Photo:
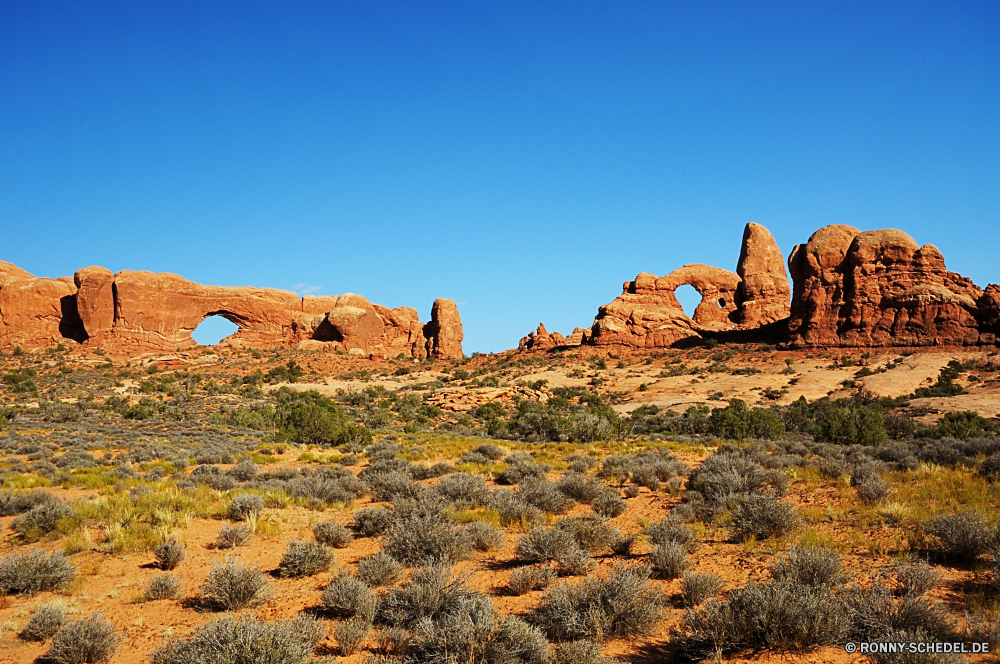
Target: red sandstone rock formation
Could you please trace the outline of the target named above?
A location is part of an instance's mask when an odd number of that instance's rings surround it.
[[[0,345],[7,346],[19,345],[27,347],[57,343],[68,340],[83,341],[85,334],[77,311],[75,298],[76,288],[71,277],[57,279],[39,278],[12,264],[0,261]]]
[[[520,340],[519,348],[524,348],[532,350],[547,350],[560,346],[569,345],[566,338],[558,332],[549,333],[546,329],[543,323],[540,323],[536,331],[531,332]],[[582,331],[579,327],[574,330],[579,330],[582,338]],[[580,345],[578,341],[575,345]]]
[[[114,274],[100,266],[80,269],[72,279],[38,279],[11,264],[0,262],[0,346],[19,344],[30,346],[46,345],[68,339],[122,351],[173,349],[194,344],[190,334],[204,318],[218,314],[236,324],[240,329],[226,341],[233,345],[266,346],[301,343],[370,355],[452,358],[462,357],[463,326],[454,301],[441,299],[435,301],[430,324],[421,324],[415,309],[404,307],[392,309],[369,303],[364,297],[349,294],[333,297],[300,297],[293,292],[267,288],[202,286],[174,274],[125,271]]]
[[[790,313],[790,289],[783,256],[772,235],[764,226],[751,222],[746,225],[736,272],[742,281],[739,288],[739,321],[742,327],[751,328],[788,318]]]
[[[966,345],[979,343],[978,302],[984,293],[966,278],[946,270],[943,257],[934,245],[920,246],[906,233],[894,229],[864,232],[849,226],[837,225],[823,228],[812,235],[806,245],[796,245],[789,258],[789,268],[795,284],[787,336],[791,347],[820,346],[867,346]]]

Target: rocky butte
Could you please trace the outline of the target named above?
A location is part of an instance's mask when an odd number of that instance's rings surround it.
[[[293,292],[267,288],[204,286],[174,274],[131,271],[113,273],[102,267],[83,268],[73,276],[56,279],[38,278],[11,264],[0,261],[0,347],[34,347],[69,341],[126,353],[153,350],[171,350],[195,345],[190,333],[208,316],[222,316],[240,327],[226,342],[234,346],[261,346],[290,345],[313,349],[327,348],[362,355],[451,358],[462,358],[463,327],[457,307],[453,299],[436,299],[433,305],[430,322],[421,323],[416,310],[409,307],[387,308],[352,293],[327,297],[302,296]]]

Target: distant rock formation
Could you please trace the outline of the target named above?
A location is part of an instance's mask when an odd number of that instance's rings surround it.
[[[788,316],[790,290],[781,253],[769,231],[759,224],[750,223],[746,226],[736,273],[720,268],[697,264],[684,266],[663,277],[642,273],[633,281],[624,283],[623,294],[611,303],[600,308],[589,335],[584,335],[587,343],[604,346],[628,346],[640,348],[659,348],[671,346],[682,340],[700,337],[702,333],[741,329],[753,329]],[[675,290],[686,283],[692,286],[703,296],[692,317],[687,316],[676,297]]]
[[[207,317],[219,315],[238,325],[239,330],[225,341],[234,346],[268,346],[301,344],[305,347],[334,349],[367,355],[449,358],[462,358],[463,329],[457,307],[453,300],[439,299],[434,302],[431,322],[422,324],[415,309],[404,307],[392,309],[369,303],[364,297],[352,294],[330,297],[300,297],[294,292],[267,288],[203,286],[174,274],[126,271],[114,274],[102,267],[81,268],[73,278],[41,279],[11,264],[0,262],[0,347],[48,345],[68,340],[118,351],[167,350],[194,345],[191,333]]]
[[[988,314],[989,306],[985,300],[983,313],[979,309],[984,292],[968,279],[946,269],[943,256],[935,246],[928,244],[921,247],[906,233],[893,229],[863,232],[851,226],[837,225],[823,228],[813,234],[806,245],[796,245],[789,258],[789,268],[796,283],[787,334],[789,346],[865,346],[973,345],[980,342],[980,317]]]

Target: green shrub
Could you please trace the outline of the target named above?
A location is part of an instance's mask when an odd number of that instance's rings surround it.
[[[175,638],[154,650],[150,657],[150,664],[261,664],[304,664],[311,660],[314,647],[323,637],[325,631],[321,620],[302,615],[293,620],[269,623],[250,615],[245,614],[238,617],[228,615],[198,627],[187,640]]]
[[[104,619],[99,611],[89,617],[77,620],[65,626],[56,633],[46,657],[58,664],[101,664],[110,660],[116,652],[121,640],[112,623]]]
[[[867,446],[875,446],[888,440],[882,411],[879,407],[856,404],[850,406],[834,408],[828,413],[826,421],[817,428],[814,433],[815,440],[848,445],[857,444]]]
[[[295,540],[290,542],[279,565],[279,575],[285,578],[296,578],[314,575],[327,570],[333,564],[335,557],[331,549],[325,545],[315,542]]]
[[[929,436],[937,438],[946,437],[958,439],[978,437],[994,433],[998,430],[996,424],[988,419],[984,418],[974,411],[951,411],[944,414],[934,427],[927,432]]]
[[[531,615],[531,621],[542,629],[552,640],[563,641],[587,639],[597,641],[632,637],[649,633],[659,620],[664,603],[664,596],[649,583],[649,569],[642,567],[629,567],[617,565],[604,577],[588,577],[579,583],[563,584],[549,588]]]
[[[234,558],[229,558],[223,563],[213,563],[209,574],[201,589],[202,594],[208,603],[224,610],[239,610],[259,605],[271,597],[270,585],[264,573],[259,569],[245,564]]]
[[[76,568],[65,555],[60,552],[47,553],[41,550],[36,549],[25,553],[16,552],[5,557],[0,563],[0,594],[33,595],[43,591],[51,591],[63,589],[72,582],[76,573]]]
[[[760,408],[749,408],[741,399],[731,399],[727,408],[713,409],[708,424],[708,432],[720,438],[741,441],[753,438],[758,439],[779,440],[785,436],[785,426],[775,414],[768,410]]]
[[[43,606],[34,611],[31,617],[19,634],[19,638],[26,641],[43,642],[53,637],[66,622],[66,609],[60,604],[51,603]]]

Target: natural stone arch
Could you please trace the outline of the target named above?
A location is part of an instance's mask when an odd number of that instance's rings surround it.
[[[730,329],[734,323],[734,316],[738,309],[737,296],[741,280],[737,274],[724,269],[701,264],[694,264],[681,267],[668,274],[653,281],[653,288],[659,291],[666,291],[665,295],[668,300],[672,299],[682,314],[686,317],[680,304],[676,299],[675,290],[682,285],[689,285],[695,288],[702,298],[691,319],[699,327],[714,330]]]

